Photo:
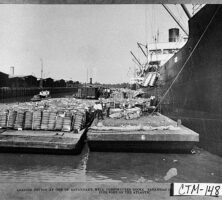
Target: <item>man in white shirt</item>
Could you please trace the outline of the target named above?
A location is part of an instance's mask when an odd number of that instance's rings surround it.
[[[96,118],[98,119],[103,119],[101,120],[105,119],[103,117],[103,112],[102,103],[100,102],[96,102],[94,106],[94,111],[95,109],[94,114],[94,118],[98,117]]]

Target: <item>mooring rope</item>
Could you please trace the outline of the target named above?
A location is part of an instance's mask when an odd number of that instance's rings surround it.
[[[161,99],[158,103],[156,107],[156,109],[154,109],[150,115],[152,115],[162,102],[174,84],[175,82],[178,78],[181,73],[185,67],[187,63],[193,54],[195,50],[199,44],[204,35],[212,22],[217,13],[220,8],[220,6],[219,6],[212,17],[205,29],[201,36],[188,57],[182,67],[173,81]]]

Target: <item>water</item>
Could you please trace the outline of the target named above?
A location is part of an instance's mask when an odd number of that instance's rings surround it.
[[[1,182],[144,182],[142,183],[151,182],[210,182],[217,183],[222,182],[222,158],[200,149],[196,150],[197,154],[162,154],[140,153],[116,153],[90,152],[86,144],[81,154],[77,155],[55,155],[33,154],[24,154],[2,153],[0,155],[0,178]],[[172,175],[171,179],[165,180],[167,172],[172,168],[176,169],[177,174]]]
[[[34,97],[32,96],[19,96],[21,97],[8,98],[4,99],[0,99],[0,104],[9,103],[27,102],[29,102],[32,100],[30,99]],[[73,94],[73,92],[67,92],[65,93],[58,93],[49,95],[52,97],[50,98],[57,98],[69,96],[70,98]]]

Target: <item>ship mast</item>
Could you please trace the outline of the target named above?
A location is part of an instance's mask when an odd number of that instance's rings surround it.
[[[41,72],[40,85],[41,90],[43,87],[43,62],[42,58],[40,58],[41,64]]]
[[[142,65],[133,53],[134,52],[130,51],[131,55],[133,55],[134,58],[141,67],[142,67]]]
[[[147,48],[147,46],[137,42],[138,47],[139,47],[145,56],[146,58],[148,56],[144,51],[142,47],[140,46],[143,46]]]
[[[140,71],[139,74],[140,72],[139,76],[141,76],[143,73],[143,66],[133,53],[131,50],[130,52],[134,58],[133,60],[138,66]]]
[[[148,63],[148,46],[146,42],[146,45],[145,45],[141,43],[137,42],[138,47],[140,48],[147,60],[147,65]],[[146,53],[144,50],[142,47],[142,46],[146,48]]]

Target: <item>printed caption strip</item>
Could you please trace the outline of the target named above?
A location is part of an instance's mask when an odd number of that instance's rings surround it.
[[[214,196],[219,197],[217,196],[222,196],[222,185],[221,183],[217,184],[213,183],[173,183],[173,196]]]

